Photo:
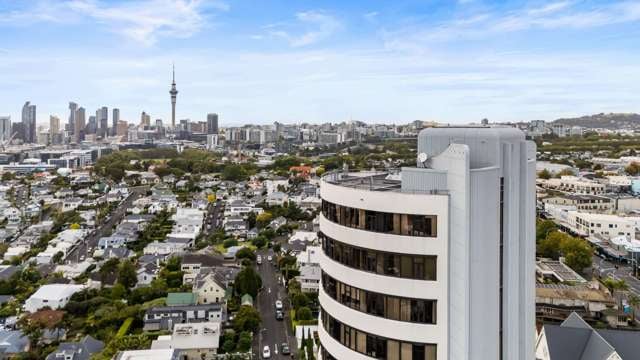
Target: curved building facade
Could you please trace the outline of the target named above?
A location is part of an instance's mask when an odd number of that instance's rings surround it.
[[[325,175],[321,184],[322,210],[320,225],[322,277],[319,298],[321,306],[319,333],[323,359],[445,360],[451,359],[532,359],[535,339],[534,307],[535,213],[535,147],[518,130],[497,128],[434,128],[422,131],[417,144],[422,162],[415,168],[405,168],[398,174],[372,172],[354,173],[339,172]]]

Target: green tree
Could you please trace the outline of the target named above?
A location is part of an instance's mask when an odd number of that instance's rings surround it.
[[[247,173],[243,166],[236,164],[226,164],[223,170],[221,175],[222,179],[232,181],[238,181],[245,180],[247,176]]]
[[[547,169],[544,169],[537,174],[538,178],[543,179],[550,179],[552,175],[551,174]]]
[[[251,267],[244,267],[238,274],[234,282],[236,294],[239,296],[246,294],[248,294],[255,298],[257,297],[258,292],[262,285],[262,280],[259,274]]]
[[[127,290],[123,284],[119,283],[117,283],[112,287],[111,292],[111,298],[114,299],[123,299],[126,294]]]
[[[245,305],[240,307],[239,311],[237,312],[233,321],[233,327],[236,332],[241,332],[245,331],[254,332],[259,328],[261,321],[260,315],[257,310],[251,306]]]
[[[573,237],[567,237],[562,240],[560,244],[560,249],[565,259],[565,264],[577,272],[581,272],[592,264],[593,249],[591,247],[585,240]]]
[[[257,227],[261,229],[267,226],[271,221],[273,216],[270,212],[265,211],[256,216],[256,223]]]
[[[636,176],[640,174],[640,164],[636,162],[632,162],[627,166],[625,168],[625,172],[630,175],[632,176]]]
[[[539,241],[546,238],[548,235],[550,233],[557,230],[557,226],[553,221],[549,220],[543,220],[539,219],[536,224],[536,240]]]
[[[132,262],[128,260],[123,260],[118,267],[117,278],[118,283],[122,284],[126,289],[130,289],[130,288],[134,287],[137,282],[136,269]]]
[[[545,238],[538,242],[537,247],[537,251],[539,256],[553,259],[557,260],[561,255],[561,242],[566,238],[570,236],[558,231],[554,231],[549,233]]]
[[[313,317],[311,310],[307,307],[305,306],[296,310],[296,319],[299,320],[311,320]]]
[[[243,248],[238,251],[237,250],[236,257],[238,259],[248,259],[252,261],[256,260],[256,255],[254,251],[247,247],[243,247]]]
[[[252,336],[251,332],[247,331],[244,331],[240,333],[237,344],[236,349],[239,352],[246,352],[250,350],[251,348],[252,340]]]

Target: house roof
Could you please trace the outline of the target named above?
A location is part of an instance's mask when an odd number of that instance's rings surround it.
[[[612,330],[594,329],[574,312],[560,325],[545,325],[544,330],[550,357],[554,360],[607,360],[614,352],[624,359],[635,359],[640,351],[640,332],[620,330]]]
[[[196,254],[192,253],[183,255],[182,260],[182,265],[189,264],[199,264],[203,267],[210,267],[222,265],[224,261],[222,258],[210,255],[204,254]]]

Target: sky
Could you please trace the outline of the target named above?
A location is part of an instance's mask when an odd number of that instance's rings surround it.
[[[207,112],[219,113],[221,127],[246,124],[339,122],[352,119],[373,123],[406,123],[417,119],[456,124],[476,122],[483,118],[498,122],[557,118],[605,112],[640,112],[640,1],[601,1],[365,0],[252,0],[0,0],[0,115],[9,115],[18,122],[25,100],[37,105],[38,123],[47,124],[52,113],[67,122],[69,101],[77,102],[91,114],[101,106],[121,108],[121,118],[138,124],[142,110],[153,118],[170,119],[171,66],[175,63],[178,94],[177,119],[205,120]]]

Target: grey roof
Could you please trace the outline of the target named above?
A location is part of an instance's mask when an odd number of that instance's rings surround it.
[[[29,343],[28,338],[19,330],[13,330],[11,331],[0,331],[0,352],[6,354],[12,354],[24,352]]]
[[[545,325],[544,330],[549,352],[550,359],[555,360],[606,360],[615,352],[623,359],[637,359],[640,352],[640,332],[620,330],[594,329],[576,314],[572,313],[561,325]]]
[[[189,264],[199,264],[204,267],[210,267],[224,264],[222,263],[225,261],[220,257],[204,254],[199,254],[191,253],[183,255],[182,260],[182,265]]]

